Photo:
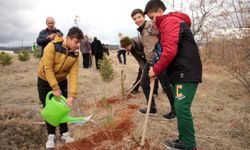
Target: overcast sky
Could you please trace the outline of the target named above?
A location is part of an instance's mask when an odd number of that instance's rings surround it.
[[[35,42],[38,35],[41,30],[46,28],[45,19],[49,16],[55,17],[56,23],[56,27],[62,31],[66,35],[70,27],[74,26],[74,19],[77,14],[79,18],[78,26],[83,30],[84,34],[91,36],[91,37],[96,36],[104,43],[113,44],[118,44],[118,32],[131,36],[137,36],[136,26],[130,16],[132,10],[136,8],[140,8],[144,10],[144,8],[148,0],[0,0],[0,46],[21,46],[22,40],[24,45],[28,46]],[[170,4],[166,3],[169,11],[173,10],[170,6],[172,0],[168,0]],[[182,0],[175,0],[175,4],[178,8],[178,3]]]

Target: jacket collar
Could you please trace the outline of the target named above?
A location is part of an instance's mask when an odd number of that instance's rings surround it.
[[[142,32],[145,27],[147,21],[146,21],[138,28],[136,29],[140,32]]]
[[[156,16],[156,23],[158,30],[160,27],[160,25],[162,22],[168,15],[164,15],[160,16]]]

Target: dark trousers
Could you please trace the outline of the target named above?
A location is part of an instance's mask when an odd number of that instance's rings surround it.
[[[171,88],[171,84],[169,82],[166,71],[159,76],[159,80],[165,93],[166,93],[170,103],[171,109],[171,111],[174,111],[174,99],[173,94]],[[150,67],[150,64],[148,63],[145,64],[142,76],[141,84],[143,91],[143,92],[145,96],[147,101],[148,101],[150,92],[150,79],[148,75]],[[151,108],[154,109],[156,108],[155,103],[154,96],[152,99]],[[157,89],[154,89],[154,94],[156,90]],[[155,82],[158,82],[156,79]]]
[[[124,50],[118,50],[118,54],[117,55],[119,63],[122,64],[121,54],[122,56],[123,54],[123,63],[126,64],[126,51]]]
[[[102,60],[103,55],[95,55],[95,57],[96,69],[100,69],[100,65],[99,61]]]
[[[142,77],[142,72],[143,72],[139,67],[137,77],[135,83],[134,81],[133,87]],[[152,93],[157,94],[158,94],[158,87],[159,87],[158,83],[158,79],[156,79],[155,83],[154,92]],[[141,81],[139,85],[138,83],[137,85],[134,89],[134,91],[138,91],[138,90],[141,85]]]
[[[85,68],[89,68],[90,64],[90,54],[82,54],[83,58],[83,67]]]
[[[43,80],[38,77],[38,90],[39,98],[43,105],[44,108],[45,106],[45,102],[46,96],[49,91],[52,91],[52,89],[47,81]],[[62,92],[62,95],[65,97],[67,97],[67,80],[63,80],[65,81],[59,82],[59,86]],[[48,134],[55,134],[56,127],[53,126],[46,122],[47,130]],[[63,123],[59,125],[60,127],[60,133],[62,136],[62,133],[68,132],[68,128],[67,123]]]

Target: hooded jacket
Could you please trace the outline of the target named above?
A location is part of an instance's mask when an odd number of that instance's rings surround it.
[[[160,34],[160,41],[163,51],[159,61],[155,64],[153,69],[156,75],[158,75],[166,69],[168,70],[168,75],[170,79],[171,83],[190,82],[200,83],[202,79],[201,80],[202,70],[202,66],[199,53],[198,48],[195,41],[190,29],[191,23],[190,18],[185,14],[176,12],[171,14],[156,17],[156,24],[159,30]]]
[[[64,80],[66,80],[68,75],[69,75],[69,96],[76,97],[78,88],[78,82],[79,60],[79,52],[70,50],[68,48],[64,42],[64,38],[56,36],[56,38],[46,46],[44,50],[44,54],[41,59],[39,63],[38,70],[38,77],[48,82],[53,90],[55,90],[60,89],[58,83]]]

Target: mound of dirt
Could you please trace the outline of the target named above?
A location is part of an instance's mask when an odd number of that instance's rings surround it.
[[[100,128],[97,129],[95,133],[81,140],[77,141],[73,143],[66,144],[59,148],[57,149],[62,150],[72,149],[76,150],[89,149],[101,150],[120,149],[125,148],[132,149],[139,146],[139,142],[135,140],[135,139],[131,134],[132,131],[134,127],[134,123],[132,122],[132,118],[135,111],[140,107],[137,105],[133,104],[129,104],[128,106],[115,112],[115,120],[108,126]],[[123,100],[115,98],[114,98],[109,98],[106,103],[112,104],[116,104]],[[145,147],[146,149],[150,149],[150,144],[146,141]],[[103,107],[102,103],[98,102],[96,106],[99,107]]]

